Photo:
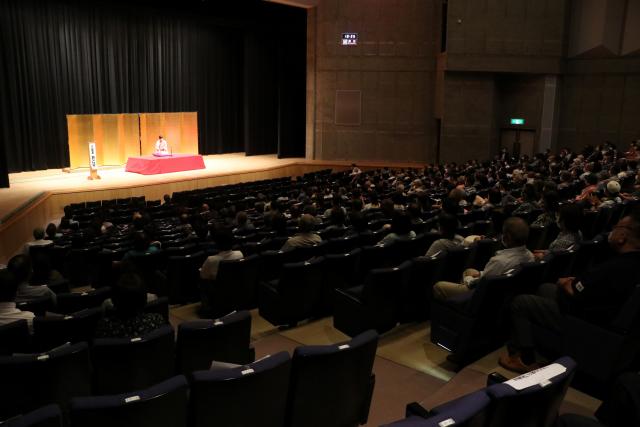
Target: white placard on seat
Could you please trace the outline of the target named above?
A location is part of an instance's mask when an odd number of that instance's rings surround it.
[[[566,372],[567,368],[560,364],[554,363],[530,372],[517,377],[504,383],[519,391],[535,385],[548,385],[551,379]]]

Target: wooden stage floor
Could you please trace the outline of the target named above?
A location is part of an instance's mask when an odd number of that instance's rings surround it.
[[[42,194],[47,192],[56,193],[67,193],[82,192],[120,188],[129,188],[160,184],[167,184],[178,181],[189,180],[249,172],[253,172],[305,162],[303,158],[278,159],[275,155],[246,156],[242,153],[232,153],[232,154],[212,155],[204,157],[206,169],[157,175],[142,175],[135,173],[125,172],[123,167],[104,167],[98,171],[102,179],[91,181],[87,179],[89,169],[83,168],[66,173],[59,169],[54,169],[10,174],[10,189],[0,189],[0,219],[3,223],[15,212],[19,210],[30,201]]]

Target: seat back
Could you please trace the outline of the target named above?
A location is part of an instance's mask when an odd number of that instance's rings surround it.
[[[324,290],[343,289],[356,285],[356,276],[362,250],[357,248],[349,252],[336,254],[329,254],[325,256],[325,265],[323,269],[324,275]]]
[[[10,355],[16,352],[26,352],[30,349],[31,341],[27,319],[22,319],[0,326],[0,356]]]
[[[322,270],[324,263],[324,257],[319,257],[305,262],[285,264],[278,282],[278,292],[282,300],[282,304],[290,310],[294,318],[301,320],[310,317],[317,306],[321,302],[322,280]]]
[[[156,427],[185,427],[187,423],[188,386],[185,376],[176,376],[146,389],[117,395],[77,398],[72,400],[70,418],[72,426],[110,427],[117,426]]]
[[[248,365],[236,368],[194,372],[190,398],[191,402],[190,410],[191,422],[194,427],[206,427],[216,425],[228,427],[262,426],[267,427],[280,427],[284,425],[291,366],[291,361],[287,352],[279,352]],[[250,408],[246,407],[249,401]]]
[[[375,331],[369,330],[344,343],[324,346],[303,346],[295,349],[292,362],[291,379],[288,396],[288,405],[286,426],[292,427],[303,426],[307,427],[344,426],[353,426],[366,423],[374,384],[372,369],[379,336]]]
[[[87,343],[78,343],[57,348],[44,353],[9,356],[0,357],[0,374],[3,389],[8,391],[0,401],[0,419],[5,419],[9,417],[28,412],[46,404],[56,403],[65,408],[71,397],[89,395],[91,391],[91,376],[88,347]]]
[[[16,307],[22,311],[28,311],[33,313],[37,316],[43,316],[49,310],[53,308],[53,301],[49,295],[39,297],[30,299],[26,301],[22,301],[16,302]]]
[[[3,427],[62,427],[62,416],[59,405],[51,404],[32,411],[21,416],[10,419],[3,423],[2,424]]]
[[[549,365],[506,382],[487,387],[486,391],[492,400],[492,408],[488,424],[492,427],[504,427],[517,425],[524,427],[549,427],[554,425],[558,414],[558,410],[575,372],[576,365],[572,358],[564,357]]]
[[[33,323],[35,344],[37,349],[44,351],[69,342],[75,343],[84,341],[89,342],[93,340],[97,324],[103,314],[102,310],[99,306],[98,308],[86,309],[69,315],[59,316],[36,317]]]
[[[220,261],[218,272],[215,282],[210,287],[210,299],[213,311],[217,314],[223,314],[228,313],[233,310],[255,308],[257,304],[257,286],[259,278],[261,265],[261,257],[258,255],[251,255],[251,256],[236,260]]]
[[[194,371],[208,369],[212,361],[216,361],[240,364],[253,363],[254,353],[250,347],[251,315],[247,310],[230,314],[219,319],[211,320],[200,320],[181,323],[178,328],[176,355],[178,371],[186,375],[190,374]]]
[[[198,290],[199,276],[199,270],[202,266],[206,258],[205,253],[201,251],[196,253],[179,256],[171,256],[167,258],[167,293],[171,303],[183,303],[197,300],[199,296]]]
[[[470,267],[482,271],[492,256],[494,255],[500,244],[496,239],[482,239],[476,242],[475,242],[472,248],[473,252],[470,256],[471,260]]]
[[[568,250],[554,251],[553,254],[549,258],[547,262],[547,267],[543,279],[544,283],[552,283],[556,282],[558,278],[568,276],[571,274],[576,254],[576,250],[572,249],[566,249]]]
[[[384,427],[445,427],[443,426],[484,427],[488,411],[490,407],[491,400],[484,390],[480,390],[461,397],[438,407],[433,410],[430,417],[424,418],[417,416],[412,416],[402,420],[383,426]]]
[[[174,332],[171,326],[165,325],[147,334],[133,338],[104,338],[95,340],[91,354],[94,371],[93,381],[95,394],[111,394],[127,392],[145,388],[171,377],[174,371]]]
[[[75,313],[85,309],[95,308],[101,306],[104,301],[110,297],[111,293],[111,287],[103,287],[101,288],[95,289],[83,292],[61,294],[57,295],[57,302],[56,311],[60,313],[67,314]]]
[[[393,242],[382,245],[378,244],[371,246],[365,246],[360,249],[362,250],[360,259],[359,274],[360,280],[364,280],[370,271],[376,268],[382,268],[390,266],[394,263],[393,254],[395,246],[394,242]]]
[[[397,267],[372,270],[365,281],[362,296],[362,301],[371,317],[376,330],[381,333],[392,328],[397,323],[398,319],[400,300],[402,296],[402,291],[406,288],[412,263],[411,261],[406,261]]]
[[[444,262],[444,268],[441,270],[442,274],[439,280],[447,281],[456,283],[461,280],[463,271],[467,265],[472,254],[472,248],[460,246],[449,250],[447,252],[446,258]]]
[[[406,287],[402,294],[400,302],[400,321],[426,320],[429,317],[430,305],[432,294],[432,289],[436,279],[441,273],[440,271],[444,264],[444,260],[446,256],[442,251],[429,257],[419,257],[413,258],[411,268]]]

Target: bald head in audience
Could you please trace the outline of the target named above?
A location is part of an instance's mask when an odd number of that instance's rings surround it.
[[[529,234],[529,226],[522,218],[516,217],[510,217],[504,222],[503,229],[503,242],[506,248],[511,248],[525,245],[527,242]]]

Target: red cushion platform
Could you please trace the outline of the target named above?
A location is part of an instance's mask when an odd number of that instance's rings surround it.
[[[201,169],[206,169],[202,155],[178,154],[165,157],[146,156],[138,157],[129,157],[124,171],[131,172],[147,175],[160,174]]]

